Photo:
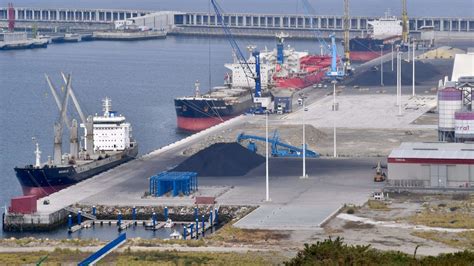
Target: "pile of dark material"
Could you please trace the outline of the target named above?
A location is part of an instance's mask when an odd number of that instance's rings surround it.
[[[237,143],[216,143],[205,149],[198,152],[187,159],[172,170],[170,171],[186,171],[197,172],[199,176],[243,176],[248,172],[261,164],[265,161],[265,158],[251,151]]]
[[[381,74],[380,69],[380,65],[378,65],[362,73],[355,73],[354,77],[348,80],[345,84],[351,86],[357,85],[360,86],[376,86],[380,85]],[[441,73],[433,64],[416,61],[415,64],[415,74],[416,78],[415,82],[417,85],[427,81],[431,81],[435,78],[441,78]],[[383,69],[384,68],[383,78],[385,86],[396,86],[397,82],[396,61],[394,63],[394,72],[391,71],[391,61],[384,63]],[[412,85],[412,62],[402,61],[401,68],[401,79],[402,85]]]

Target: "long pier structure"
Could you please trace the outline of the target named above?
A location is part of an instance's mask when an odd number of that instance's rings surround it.
[[[82,9],[70,8],[41,8],[15,7],[14,12],[16,21],[20,26],[24,23],[37,23],[39,28],[44,23],[63,24],[83,24],[87,25],[96,24],[113,25],[114,21],[130,19],[134,20],[143,17],[148,17],[155,20],[164,14],[171,14],[172,18],[166,20],[166,28],[181,28],[220,27],[214,14],[199,12],[188,12],[166,11],[106,9],[92,9],[86,8]],[[310,30],[315,29],[323,31],[343,31],[343,15],[313,15],[283,14],[259,14],[229,13],[223,15],[225,21],[230,27],[238,29],[283,30]],[[474,32],[474,17],[412,17],[409,21],[409,30],[416,33],[426,27],[433,27],[434,31],[445,32]],[[350,18],[350,29],[354,32],[362,32],[368,30],[368,21],[379,18],[371,16],[355,16]],[[0,7],[0,26],[9,20],[8,7]]]

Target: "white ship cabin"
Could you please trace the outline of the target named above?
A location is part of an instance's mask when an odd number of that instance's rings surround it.
[[[373,38],[378,39],[384,39],[396,36],[401,36],[403,29],[402,25],[402,21],[393,16],[388,16],[388,12],[385,17],[378,20],[370,21],[368,22],[369,28],[369,33]]]
[[[277,61],[277,50],[268,51],[265,47],[265,50],[260,53],[261,67],[260,65],[261,79],[261,83],[262,89],[266,89],[271,85],[273,76],[276,71]],[[255,87],[255,81],[251,78],[247,77],[243,68],[237,61],[234,55],[234,63],[230,64],[225,64],[225,67],[231,70],[231,78],[229,83],[234,87],[253,88]],[[282,67],[287,76],[288,73],[296,73],[300,71],[300,59],[303,57],[308,55],[308,52],[299,52],[288,45],[284,50],[284,63]],[[255,71],[255,58],[251,55],[247,61],[252,71]]]
[[[112,110],[111,100],[108,98],[103,99],[103,106],[104,114],[101,116],[95,115],[93,118],[93,125],[94,129],[93,133],[94,147],[94,151],[121,151],[130,147],[131,130],[132,131],[130,123],[124,121],[127,119],[123,116]]]

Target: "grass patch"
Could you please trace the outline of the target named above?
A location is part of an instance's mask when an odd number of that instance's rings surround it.
[[[436,211],[432,212],[428,211],[424,211],[420,213],[410,217],[409,220],[412,223],[420,225],[424,225],[432,227],[455,228],[459,228],[474,229],[474,214],[457,211],[451,212],[444,212]]]
[[[344,229],[370,229],[374,227],[374,225],[372,224],[365,224],[361,222],[351,221],[347,221],[343,226]]]
[[[389,210],[389,208],[384,202],[377,200],[368,200],[367,204],[370,209],[375,210]]]
[[[136,252],[127,251],[123,252],[114,252],[105,257],[101,262],[102,264],[125,265],[271,265],[281,263],[285,258],[276,254],[251,252],[243,253],[223,253],[201,252],[186,252],[168,251],[164,252],[154,251],[144,251]],[[53,252],[9,253],[0,253],[0,265],[14,265],[35,264],[42,258],[48,255],[47,259],[43,263],[43,265],[54,265],[75,264],[90,255],[89,253],[65,249],[58,249]]]
[[[243,229],[238,228],[232,225],[234,223],[228,223],[207,239],[221,241],[225,242],[240,243],[273,242],[277,242],[281,240],[289,238],[289,233],[279,231],[267,230]]]
[[[451,247],[462,249],[474,250],[474,231],[470,231],[458,233],[439,232],[435,231],[416,231],[410,234],[425,239],[431,240],[437,242],[442,243]]]

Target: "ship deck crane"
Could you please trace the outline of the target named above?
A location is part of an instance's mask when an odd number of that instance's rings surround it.
[[[274,131],[273,137],[268,139],[268,143],[272,144],[271,145],[271,157],[303,157],[303,148],[296,147],[280,141],[278,131]],[[244,140],[249,140],[251,141],[247,147],[250,150],[256,152],[257,150],[255,143],[252,141],[259,141],[266,142],[266,139],[267,138],[253,135],[247,135],[242,133],[237,136],[237,142],[240,143]],[[318,158],[320,156],[318,153],[308,149],[306,149],[306,157]]]
[[[254,96],[257,97],[261,97],[261,85],[259,71],[260,66],[259,63],[259,51],[253,51],[252,54],[256,59],[256,71],[253,71],[246,59],[243,53],[235,39],[229,27],[226,23],[223,16],[223,10],[217,2],[216,0],[211,0],[211,3],[215,12],[217,18],[217,22],[221,24],[223,31],[229,42],[231,46],[235,56],[238,62],[242,68],[246,77],[255,80],[255,84],[256,84]]]

